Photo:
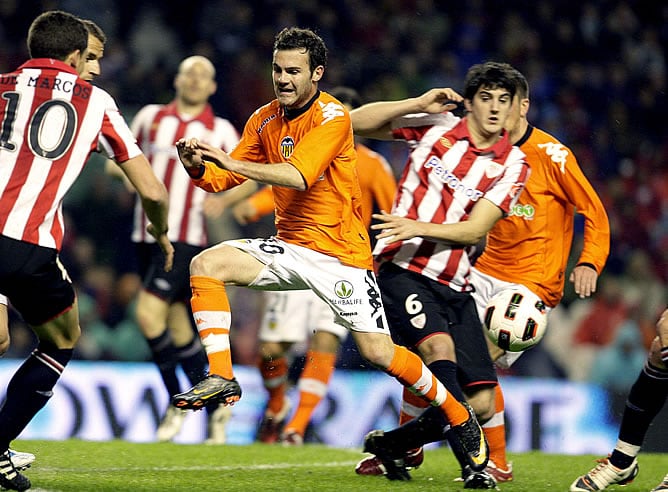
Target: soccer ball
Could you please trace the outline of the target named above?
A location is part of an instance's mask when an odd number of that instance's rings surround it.
[[[505,351],[514,352],[521,352],[537,344],[544,336],[547,326],[547,313],[544,303],[535,295],[527,291],[522,291],[515,289],[506,289],[493,296],[488,303],[485,310],[483,323],[485,331],[492,342]]]

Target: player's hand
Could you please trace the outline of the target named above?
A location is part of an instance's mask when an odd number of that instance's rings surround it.
[[[201,152],[202,158],[213,163],[220,168],[228,170],[229,168],[228,164],[231,160],[228,154],[218,147],[207,144],[203,142],[198,142],[198,148]]]
[[[165,256],[164,270],[168,272],[172,270],[174,257],[174,248],[167,236],[167,231],[161,232],[163,233],[158,233],[151,222],[147,227],[147,231],[156,239],[157,243],[163,252]]]
[[[370,229],[383,231],[376,236],[377,239],[381,239],[386,238],[388,244],[403,240],[406,240],[421,236],[425,233],[422,228],[422,223],[411,219],[389,214],[383,210],[381,213],[371,215],[375,219],[381,221],[381,223],[373,224]]]
[[[585,265],[579,265],[574,268],[569,277],[569,281],[573,283],[574,289],[577,295],[581,298],[586,298],[591,296],[596,290],[598,274],[593,268]]]
[[[249,200],[243,200],[233,207],[232,214],[239,224],[244,225],[248,224],[250,222],[254,222],[259,219],[257,209],[253,206]]]
[[[464,98],[451,88],[435,88],[430,90],[418,97],[418,103],[421,111],[429,113],[439,113],[456,109],[459,103],[463,102]]]
[[[203,165],[202,151],[200,148],[200,143],[197,139],[193,138],[188,139],[182,138],[175,143],[179,157],[179,158],[186,169],[196,170]]]

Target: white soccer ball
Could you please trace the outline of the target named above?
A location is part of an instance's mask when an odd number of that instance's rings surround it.
[[[514,352],[521,352],[537,344],[545,334],[547,326],[547,311],[543,302],[534,294],[527,291],[522,291],[515,289],[506,289],[493,296],[488,303],[485,311],[483,323],[485,331],[492,342],[505,351]]]

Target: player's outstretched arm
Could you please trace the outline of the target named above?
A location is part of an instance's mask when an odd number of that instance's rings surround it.
[[[451,88],[434,88],[417,97],[394,101],[384,101],[368,103],[350,112],[354,133],[360,136],[385,140],[392,139],[391,130],[391,121],[403,115],[418,113],[439,113],[455,109],[458,103],[463,101],[463,97]]]

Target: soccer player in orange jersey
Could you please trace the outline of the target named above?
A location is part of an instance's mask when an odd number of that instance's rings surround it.
[[[301,445],[313,411],[326,394],[329,381],[334,370],[339,347],[348,334],[348,330],[336,322],[329,306],[323,302],[310,290],[265,292],[265,309],[259,331],[259,368],[269,397],[258,431],[257,440],[266,443],[280,442],[284,445]],[[357,155],[357,172],[361,193],[362,217],[367,228],[371,224],[373,210],[390,210],[396,191],[396,181],[392,170],[385,158],[370,149],[356,139],[355,148]],[[274,212],[274,202],[271,187],[265,187],[250,197],[237,204],[233,211],[236,218],[243,224]],[[297,383],[299,391],[299,401],[291,416],[291,403],[286,394],[288,388],[289,352],[294,345],[308,342],[303,370]],[[346,87],[336,87],[328,92],[343,103],[349,111],[360,105],[358,92]]]
[[[241,398],[241,388],[234,377],[229,336],[231,317],[226,284],[244,286],[260,290],[292,290],[311,289],[332,308],[338,322],[350,329],[362,357],[394,377],[439,409],[452,426],[471,466],[479,470],[487,464],[487,445],[474,414],[449,393],[415,354],[392,342],[374,272],[368,232],[361,217],[359,184],[356,175],[356,157],[350,114],[338,100],[317,88],[327,62],[327,50],[322,39],[310,30],[292,27],[282,30],[275,39],[272,64],[273,82],[276,99],[256,110],[246,124],[239,144],[230,154],[194,139],[179,139],[177,146],[180,158],[195,184],[211,192],[223,191],[250,179],[274,186],[276,237],[227,241],[198,254],[191,263],[192,308],[199,333],[209,357],[210,375],[188,391],[173,396],[172,403],[179,408],[198,409],[215,400],[231,404]],[[404,479],[409,476],[401,464],[393,468],[394,461],[389,459],[388,478]]]
[[[525,77],[514,68],[517,80],[519,104],[507,122],[511,139],[526,155],[532,170],[532,174],[518,203],[507,219],[498,222],[488,235],[485,248],[472,270],[472,281],[476,288],[474,295],[481,319],[489,299],[502,290],[517,287],[543,302],[548,312],[561,301],[566,277],[573,283],[576,294],[583,298],[591,296],[596,290],[598,278],[609,254],[610,230],[606,212],[600,199],[580,168],[572,151],[548,133],[532,126],[527,119],[529,108],[529,86]],[[490,461],[487,469],[500,481],[512,481],[512,465],[506,461],[503,395],[499,384],[496,390],[496,412],[494,417],[483,426],[490,445]],[[584,238],[583,247],[576,265],[569,274],[565,271],[573,237],[574,221],[574,210],[584,218]],[[508,368],[523,352],[505,352],[488,341],[491,355],[498,367]]]

